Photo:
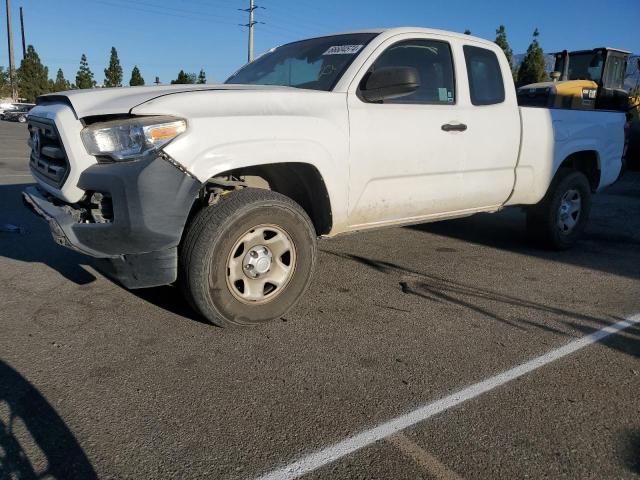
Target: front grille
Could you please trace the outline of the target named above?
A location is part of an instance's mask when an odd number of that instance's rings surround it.
[[[69,162],[63,144],[53,121],[37,117],[30,116],[28,120],[29,139],[28,143],[31,148],[30,163],[31,170],[36,177],[53,186],[60,187],[66,179],[69,171]]]

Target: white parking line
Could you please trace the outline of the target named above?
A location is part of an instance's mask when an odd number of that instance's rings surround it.
[[[327,447],[305,456],[294,462],[262,476],[257,480],[291,480],[316,470],[350,454],[417,424],[436,415],[490,391],[522,376],[538,369],[608,337],[640,322],[640,314],[636,314],[586,336],[573,341],[562,347],[556,349],[459,391],[367,430]]]

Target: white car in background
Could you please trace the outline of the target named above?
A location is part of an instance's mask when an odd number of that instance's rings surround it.
[[[16,108],[14,104],[9,102],[4,102],[6,103],[0,103],[0,115],[4,113],[6,111],[13,110]]]
[[[30,110],[35,107],[35,104],[14,104],[18,106],[13,109],[3,111],[0,115],[0,120],[15,121],[21,123],[26,123],[27,121]]]
[[[7,113],[14,112],[18,110],[24,110],[26,107],[26,111],[28,111],[36,105],[32,103],[8,102],[0,103],[0,119],[5,119],[4,114]]]

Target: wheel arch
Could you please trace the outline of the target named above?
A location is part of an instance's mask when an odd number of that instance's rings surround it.
[[[194,203],[189,217],[191,217],[206,204],[202,199],[209,184],[215,184],[218,179],[232,178],[241,179],[241,183],[245,186],[270,190],[286,196],[299,204],[308,215],[312,221],[318,236],[329,234],[333,227],[333,220],[331,200],[326,184],[322,175],[314,165],[303,162],[282,162],[244,166],[220,172],[203,183],[201,194]]]
[[[566,156],[557,169],[554,177],[558,175],[561,170],[571,169],[582,172],[588,179],[592,192],[596,192],[600,186],[601,174],[601,165],[600,156],[597,150],[589,149],[574,152]]]

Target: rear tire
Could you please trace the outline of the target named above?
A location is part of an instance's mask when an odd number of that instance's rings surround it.
[[[583,235],[591,209],[591,189],[588,179],[582,172],[570,170],[560,170],[553,181],[547,193],[541,202],[527,210],[527,229],[530,236],[545,247],[557,250],[565,250],[571,248]]]
[[[317,251],[315,228],[305,211],[296,203],[287,197],[268,190],[248,188],[223,196],[217,205],[203,209],[195,215],[186,230],[180,250],[179,267],[179,283],[188,302],[208,320],[218,326],[239,325],[245,326],[260,324],[280,317],[292,308],[308,287],[315,266]]]

